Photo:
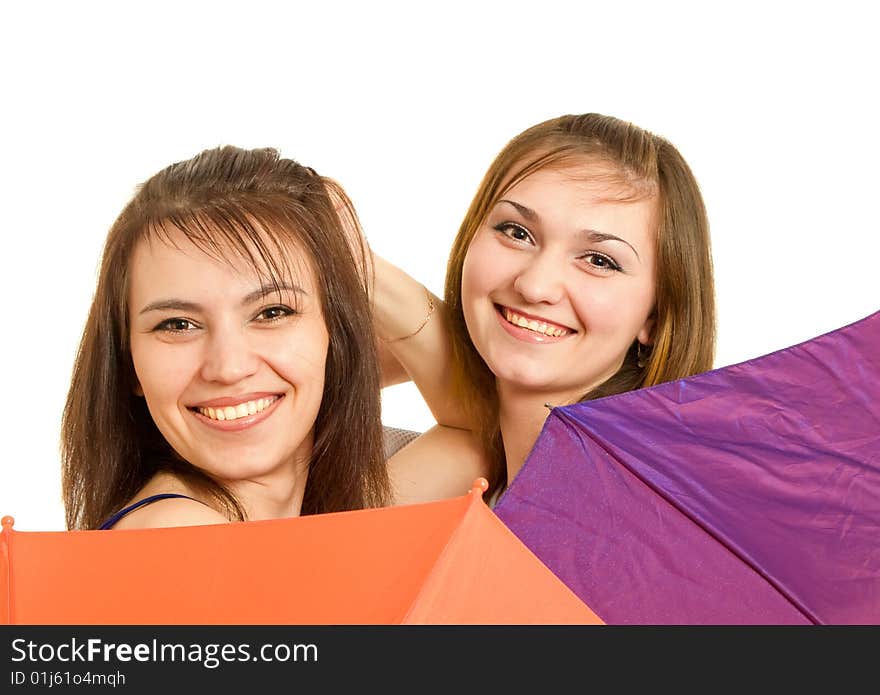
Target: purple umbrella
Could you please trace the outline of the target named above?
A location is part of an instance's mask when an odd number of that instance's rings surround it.
[[[494,511],[525,544],[609,624],[880,624],[880,317],[879,313],[806,342],[742,363],[630,393],[553,409],[525,465],[497,505]]]

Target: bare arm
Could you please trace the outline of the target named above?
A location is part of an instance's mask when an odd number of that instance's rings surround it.
[[[488,464],[476,439],[470,431],[438,425],[424,433],[391,457],[387,462],[394,492],[394,503],[398,505],[427,502],[465,495],[478,477],[488,478]]]
[[[394,494],[394,504],[414,504],[465,495],[478,477],[489,478],[489,463],[478,440],[471,431],[451,390],[449,380],[452,361],[451,346],[444,316],[445,306],[438,297],[431,295],[432,311],[424,287],[400,269],[374,254],[374,322],[379,338],[384,386],[389,385],[391,372],[384,371],[388,364],[413,380],[439,424],[420,436],[389,458],[387,463]]]
[[[407,382],[411,380],[409,375],[390,349],[384,342],[380,340],[378,348],[378,353],[381,375],[381,388]]]
[[[451,346],[445,319],[445,306],[441,299],[431,294],[429,299],[427,289],[398,267],[374,254],[373,258],[374,278],[373,307],[374,323],[380,343],[380,356],[383,372],[382,387],[412,379],[439,425],[469,429],[469,424],[451,390],[450,379],[452,360]]]
[[[379,341],[379,356],[383,388],[410,380],[414,381],[437,423],[451,427],[468,428],[468,423],[462,414],[462,409],[452,394],[449,378],[452,364],[451,346],[445,320],[445,306],[439,298],[429,294],[425,288],[402,270],[371,251],[361,228],[355,212],[341,187],[332,179],[325,179],[325,186],[339,216],[341,226],[355,258],[365,260],[359,267],[372,300],[374,324]]]

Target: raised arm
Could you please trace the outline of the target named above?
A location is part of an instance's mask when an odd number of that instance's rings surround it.
[[[373,310],[374,322],[380,345],[380,356],[383,372],[382,387],[411,379],[416,385],[438,424],[449,427],[469,429],[469,424],[462,414],[462,409],[452,393],[450,382],[452,355],[443,302],[400,268],[374,254],[373,259]]]
[[[339,216],[342,229],[357,261],[363,259],[360,268],[372,300],[374,324],[379,341],[379,355],[383,387],[413,380],[438,424],[447,427],[468,429],[469,425],[453,395],[450,383],[452,358],[443,302],[401,269],[371,251],[353,207],[339,184],[331,179],[324,178],[325,186]]]

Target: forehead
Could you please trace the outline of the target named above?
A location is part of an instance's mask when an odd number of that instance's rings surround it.
[[[500,196],[495,208],[497,212],[512,208],[501,201],[511,201],[527,208],[535,213],[535,220],[554,228],[565,229],[588,229],[619,236],[633,243],[647,244],[655,239],[659,213],[659,199],[655,186],[648,182],[630,181],[615,165],[598,162],[579,162],[573,165],[546,167],[532,173],[511,187]]]
[[[511,186],[506,187],[505,194],[514,191],[529,191],[551,187],[597,202],[636,202],[647,199],[657,199],[658,187],[656,183],[630,174],[613,161],[596,157],[579,157],[549,164],[531,173]],[[514,176],[519,167],[513,167]]]
[[[315,286],[315,277],[308,257],[292,240],[277,244],[275,236],[265,235],[260,245],[248,239],[242,239],[237,243],[221,238],[192,238],[180,229],[166,224],[161,231],[147,233],[136,244],[130,263],[130,289],[133,294],[142,290],[159,291],[187,291],[193,293],[221,293],[229,289],[257,284],[293,282],[312,294]]]

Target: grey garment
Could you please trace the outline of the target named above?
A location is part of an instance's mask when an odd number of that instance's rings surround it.
[[[408,430],[387,426],[383,426],[383,435],[386,460],[419,436],[422,432]]]

